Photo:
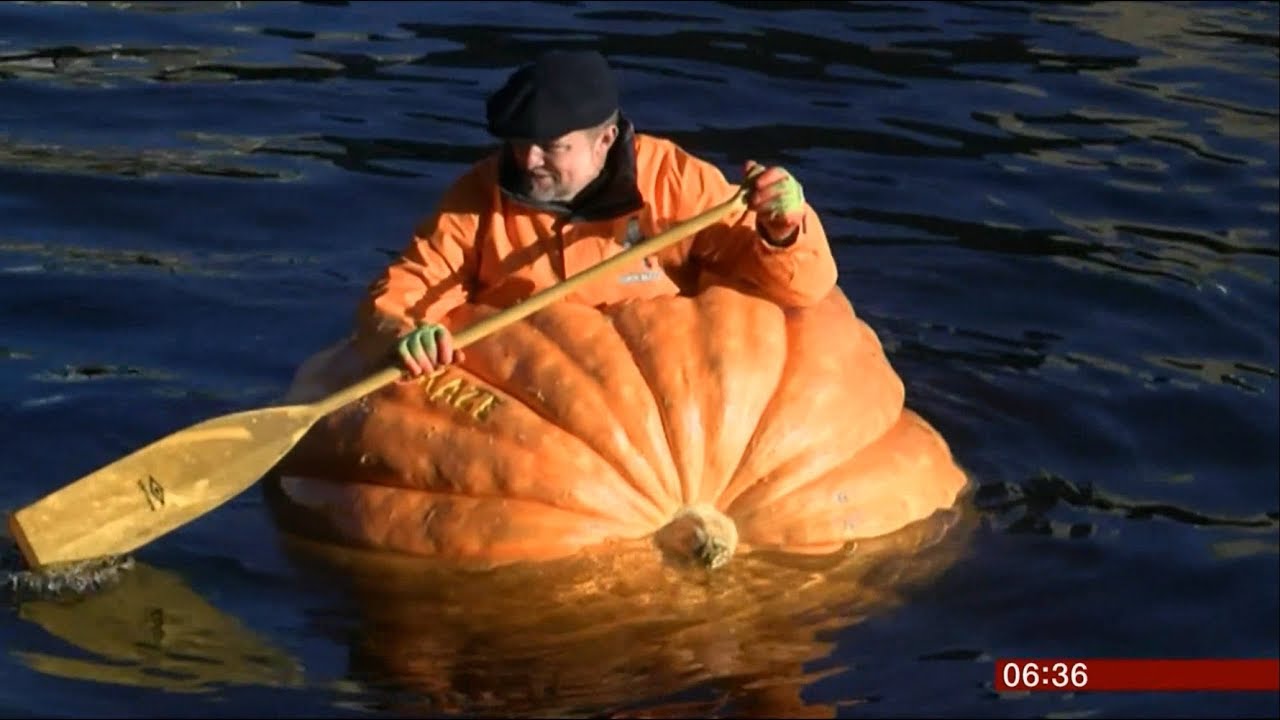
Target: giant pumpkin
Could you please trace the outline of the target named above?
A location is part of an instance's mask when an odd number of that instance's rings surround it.
[[[885,535],[954,503],[966,480],[942,436],[904,404],[904,388],[871,328],[857,316],[839,287],[811,308],[788,309],[728,286],[712,285],[692,296],[665,297],[600,308],[565,302],[554,304],[467,347],[465,361],[421,378],[393,383],[321,419],[277,468],[268,487],[268,499],[284,529],[340,544],[421,556],[481,567],[559,558],[615,542],[652,536],[659,546],[716,567],[735,554],[764,549],[803,554],[828,553],[855,539]],[[336,348],[313,357],[298,371],[291,400],[312,399],[356,379]],[[445,320],[455,330],[494,312],[492,308],[464,304]]]

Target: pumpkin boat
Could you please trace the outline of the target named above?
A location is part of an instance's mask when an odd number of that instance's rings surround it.
[[[904,404],[904,388],[871,328],[859,318],[838,286],[814,307],[788,309],[729,286],[712,284],[693,296],[664,297],[599,308],[566,302],[551,305],[467,347],[464,361],[418,379],[395,382],[322,418],[266,480],[267,502],[284,531],[340,545],[432,558],[462,566],[486,567],[551,560],[620,542],[652,537],[660,547],[715,567],[737,554],[766,550],[805,554],[831,553],[853,540],[886,535],[954,504],[966,481],[942,436]],[[314,400],[361,377],[341,344],[310,358],[297,373],[289,401]],[[497,311],[465,304],[442,321],[455,331]]]

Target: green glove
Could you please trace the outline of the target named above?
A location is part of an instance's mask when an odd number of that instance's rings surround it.
[[[776,182],[773,186],[777,194],[772,200],[766,203],[766,214],[773,218],[785,218],[792,217],[803,212],[804,202],[803,187],[785,168],[779,168],[785,175],[784,179]]]
[[[407,368],[417,375],[425,371],[433,370],[438,363],[439,343],[443,336],[447,336],[448,330],[442,325],[433,323],[421,324],[400,338],[397,343],[397,352]]]
[[[805,201],[802,187],[792,174],[784,168],[777,166],[766,168],[753,161],[748,161],[743,169],[752,186],[752,191],[747,198],[748,207],[757,213],[758,219],[769,240],[780,240],[791,237],[801,225],[805,210]]]

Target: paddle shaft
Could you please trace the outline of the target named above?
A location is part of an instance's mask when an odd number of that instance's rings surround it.
[[[294,447],[321,417],[403,376],[403,368],[393,365],[311,404],[274,406],[216,417],[179,430],[94,471],[10,515],[9,528],[29,568],[126,553],[215,509],[259,480]],[[719,221],[745,198],[746,188],[740,188],[732,198],[629,249],[460,331],[455,337],[458,347],[466,346],[541,309],[579,287],[645,255],[652,254]]]
[[[475,323],[453,335],[455,347],[461,348],[473,343],[540,310],[583,285],[643,256],[654,254],[664,248],[682,240],[721,220],[736,205],[746,200],[746,189],[742,186],[731,198],[712,208],[583,271],[561,282],[541,290],[523,301]],[[393,365],[337,391],[313,403],[321,409],[320,414],[325,415],[402,377],[404,369],[398,365]]]

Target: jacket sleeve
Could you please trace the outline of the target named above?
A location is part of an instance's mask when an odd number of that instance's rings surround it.
[[[409,243],[369,286],[357,309],[354,344],[366,361],[373,362],[387,357],[396,339],[421,323],[438,322],[452,310],[467,301],[475,283],[478,261],[475,244],[486,195],[474,170],[458,180],[446,191],[434,213],[418,224]]]
[[[783,306],[809,306],[824,298],[837,283],[837,268],[825,231],[815,211],[806,202],[803,220],[796,235],[784,246],[776,246],[767,241],[757,225],[757,214],[744,208],[732,210],[725,219],[705,229],[695,236],[689,249],[689,257],[703,268],[753,287],[766,297]],[[717,167],[678,148],[674,166],[677,172],[680,220],[692,217],[728,199],[737,189],[737,185],[729,183]]]

